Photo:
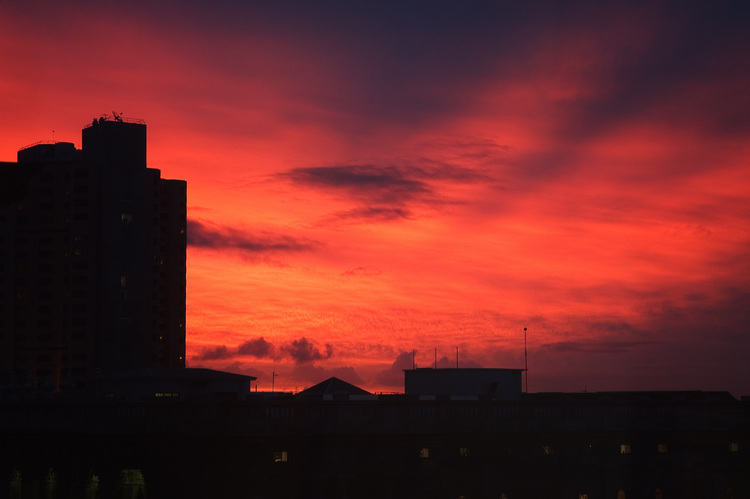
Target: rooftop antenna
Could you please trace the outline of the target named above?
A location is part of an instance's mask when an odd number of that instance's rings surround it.
[[[54,145],[55,142],[55,137],[54,139],[55,131],[53,128],[52,133],[52,141]]]
[[[458,370],[459,366],[459,348],[457,345],[456,350],[456,367]]]
[[[114,120],[117,122],[122,122],[123,120],[121,114],[122,113],[118,113],[115,111],[112,112]]]
[[[525,390],[528,395],[528,377],[527,344],[527,329],[528,328],[524,327],[524,354],[525,362],[526,382],[526,386]]]
[[[274,392],[275,384],[275,376],[276,378],[279,374],[274,371],[272,371],[272,393]]]
[[[436,350],[437,350],[435,347],[434,352],[434,369],[438,368],[437,367],[437,354]]]
[[[412,356],[412,368],[413,370],[416,369],[415,356],[415,349],[413,349]]]

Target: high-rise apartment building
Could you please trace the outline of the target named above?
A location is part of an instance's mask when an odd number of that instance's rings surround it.
[[[71,143],[39,143],[18,151],[17,163],[0,163],[0,371],[9,382],[52,390],[74,384],[79,387],[91,386],[98,374],[142,367],[185,367],[186,205],[186,181],[160,179],[160,171],[146,167],[146,124],[116,116],[97,118],[83,129],[81,151]]]

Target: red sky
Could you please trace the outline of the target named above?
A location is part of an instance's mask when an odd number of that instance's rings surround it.
[[[259,390],[270,389],[273,372],[277,389],[299,390],[334,375],[373,391],[402,391],[402,368],[411,367],[413,349],[418,366],[455,366],[457,347],[462,367],[523,367],[524,327],[528,327],[529,391],[702,389],[750,395],[750,42],[748,10],[739,3],[688,3],[520,2],[162,2],[18,2],[0,9],[0,161],[14,161],[17,149],[43,139],[80,143],[80,129],[98,115],[114,111],[148,122],[148,166],[188,182],[188,363],[258,376]]]

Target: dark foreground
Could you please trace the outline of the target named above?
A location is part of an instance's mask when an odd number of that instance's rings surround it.
[[[171,497],[248,498],[404,498],[613,498],[750,498],[750,430],[748,404],[721,393],[688,392],[680,394],[532,394],[519,401],[424,399],[406,396],[381,396],[366,400],[300,400],[290,396],[224,403],[150,402],[135,404],[60,402],[0,405],[3,426],[0,456],[0,498],[167,498]]]

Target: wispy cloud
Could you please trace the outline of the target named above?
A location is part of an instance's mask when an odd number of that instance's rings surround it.
[[[347,166],[334,166],[298,168],[280,175],[297,184],[318,189],[342,192],[355,199],[364,199],[385,204],[403,203],[420,196],[431,195],[433,192],[429,185],[415,176],[411,175],[404,169],[393,167],[381,167],[373,165],[351,165]]]
[[[333,212],[326,218],[330,221],[371,222],[390,222],[416,219],[415,207],[439,207],[443,205],[464,202],[455,198],[445,186],[487,182],[492,178],[479,170],[459,166],[438,158],[421,157],[413,160],[402,159],[403,166],[352,165],[298,168],[279,174],[277,178],[291,182],[299,187],[315,190],[354,204],[352,209]],[[483,158],[487,145],[483,143],[478,146],[483,151],[477,153]]]
[[[365,267],[358,267],[350,269],[340,274],[345,277],[365,276],[370,277],[374,276],[378,276],[382,274],[381,270],[377,268],[364,266]]]
[[[317,248],[320,244],[308,239],[298,238],[281,234],[275,234],[266,232],[254,233],[224,226],[217,226],[192,219],[187,220],[187,242],[189,246],[219,250],[224,249],[235,249],[252,254],[295,252],[310,251]]]
[[[414,219],[415,217],[412,211],[406,208],[374,207],[367,207],[355,208],[350,210],[334,212],[329,218],[334,220],[349,221],[385,222]]]

